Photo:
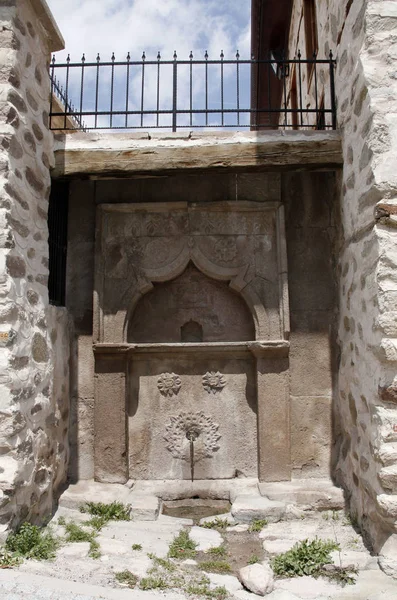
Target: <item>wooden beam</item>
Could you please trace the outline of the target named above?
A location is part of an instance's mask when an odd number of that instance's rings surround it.
[[[52,174],[52,178],[110,178],[158,175],[175,173],[179,171],[196,173],[202,171],[254,171],[296,169],[303,170],[340,168],[343,162],[341,142],[339,132],[299,131],[273,131],[265,134],[254,132],[220,132],[208,134],[157,134],[149,136],[148,134],[69,134],[57,137],[55,152],[55,164]]]

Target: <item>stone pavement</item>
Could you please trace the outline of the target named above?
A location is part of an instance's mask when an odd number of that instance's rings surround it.
[[[228,600],[256,600],[259,596],[244,589],[237,576],[249,562],[251,556],[256,553],[256,570],[269,570],[268,566],[274,556],[290,549],[298,542],[308,539],[332,540],[340,544],[340,550],[331,554],[334,565],[345,567],[353,564],[359,571],[355,584],[342,587],[328,579],[305,577],[289,579],[272,578],[265,600],[397,600],[397,580],[387,576],[379,567],[378,558],[370,553],[344,513],[338,509],[319,512],[285,503],[296,498],[279,497],[271,489],[272,500],[263,497],[253,489],[239,490],[233,496],[230,514],[202,519],[199,525],[194,525],[191,519],[173,517],[161,514],[159,499],[138,489],[136,495],[125,489],[126,498],[133,506],[131,521],[111,521],[98,532],[96,539],[100,553],[97,559],[89,557],[90,546],[88,542],[67,543],[65,539],[65,521],[77,524],[88,530],[92,529],[85,524],[88,515],[77,510],[84,500],[92,499],[84,487],[82,499],[80,487],[76,486],[65,493],[51,523],[54,533],[64,540],[53,561],[26,560],[17,568],[0,570],[0,600],[93,600],[99,598],[106,600],[207,600],[216,587],[225,587]],[[171,542],[183,528],[187,528],[198,552],[194,560],[166,559]],[[225,548],[223,558],[229,562],[230,574],[206,572],[200,561],[215,560],[218,556],[207,552],[221,546]],[[138,583],[134,589],[127,588],[116,581],[115,574],[126,569],[137,577]],[[162,589],[141,590],[143,579],[152,576],[164,579],[165,584]],[[217,530],[202,527],[202,520],[209,521],[215,518],[224,519],[229,524]],[[207,577],[207,595],[187,595],[193,586],[197,588],[202,577]],[[249,521],[263,518],[271,521],[258,532],[249,532]],[[110,501],[114,498],[103,496],[109,489],[91,485],[96,494],[96,500]],[[333,507],[336,499],[328,496],[327,501]],[[323,502],[323,498],[317,494],[315,502]]]

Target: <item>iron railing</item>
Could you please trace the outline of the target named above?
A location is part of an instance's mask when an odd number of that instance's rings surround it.
[[[132,61],[129,53],[124,61],[117,62],[113,53],[110,61],[102,61],[99,54],[94,62],[88,62],[83,54],[81,62],[71,62],[69,55],[65,63],[57,63],[53,57],[50,68],[52,94],[58,97],[63,107],[61,113],[52,100],[50,111],[50,129],[131,129],[166,129],[174,131],[181,128],[208,128],[257,129],[282,127],[287,128],[321,128],[336,129],[336,106],[334,82],[335,62],[331,52],[328,59],[302,59],[300,53],[292,60],[270,58],[265,60],[252,59],[242,60],[237,50],[234,60],[226,60],[222,51],[219,59],[210,60],[207,51],[202,59],[194,59],[191,52],[188,60],[179,60],[175,51],[172,60],[163,60],[159,52],[155,60],[147,60],[144,52],[140,61]],[[251,81],[255,81],[256,102],[251,99]]]

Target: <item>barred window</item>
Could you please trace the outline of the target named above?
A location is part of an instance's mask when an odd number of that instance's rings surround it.
[[[49,279],[48,283],[49,297],[50,304],[57,306],[65,306],[65,300],[66,269],[67,247],[68,198],[69,187],[67,183],[63,182],[52,182],[51,192],[49,202],[48,219],[49,239],[48,237],[49,249]]]

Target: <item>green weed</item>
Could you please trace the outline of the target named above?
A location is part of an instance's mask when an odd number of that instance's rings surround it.
[[[80,506],[80,512],[90,514],[93,516],[100,517],[105,523],[111,520],[123,520],[127,521],[131,520],[131,505],[125,505],[119,502],[106,503],[86,502],[84,505]]]
[[[249,528],[249,532],[260,532],[268,523],[269,522],[265,519],[256,519],[251,521]]]
[[[217,517],[211,521],[206,521],[199,526],[202,527],[210,529],[219,529],[223,530],[227,528],[229,525],[228,519],[224,519]]]
[[[292,577],[309,575],[316,576],[320,576],[320,571],[325,564],[332,562],[330,554],[331,551],[340,549],[339,545],[331,540],[323,541],[317,538],[311,541],[307,539],[294,545],[292,549],[275,557],[272,561],[272,567],[275,574],[281,577]]]
[[[4,547],[0,548],[0,568],[2,569],[11,568],[18,565],[22,562],[22,558],[13,552],[11,552]]]
[[[115,577],[118,582],[127,586],[132,589],[137,584],[138,580],[137,576],[128,570],[123,570],[125,571],[117,572],[115,573]]]
[[[226,556],[227,552],[225,547],[224,545],[220,545],[222,546],[214,547],[210,548],[208,551],[209,554],[216,556]]]
[[[132,550],[137,551],[143,550],[142,549],[142,545],[137,543],[131,545],[132,549]]]
[[[330,552],[334,550],[340,550],[340,545],[331,540],[323,541],[317,538],[311,541],[307,539],[294,545],[292,549],[275,557],[272,562],[272,567],[275,574],[280,577],[292,577],[309,575],[316,578],[320,576],[326,577],[335,581],[343,585],[355,583],[354,575],[358,572],[354,567],[338,567],[332,564]]]
[[[141,579],[140,583],[140,587],[142,590],[163,589],[168,588],[168,584],[165,578],[159,575],[157,576],[152,576],[146,577]]]
[[[169,549],[168,556],[170,558],[194,558],[196,555],[196,548],[197,544],[191,539],[188,530],[182,529],[172,542]]]
[[[7,550],[16,554],[16,555],[38,560],[46,560],[55,558],[56,552],[60,545],[60,541],[53,533],[50,529],[42,529],[25,521],[16,532],[11,534],[8,538],[5,546]]]
[[[248,563],[250,565],[254,564],[262,562],[261,561],[261,559],[256,555],[254,554],[249,558]]]
[[[232,571],[231,567],[229,563],[223,560],[214,560],[210,561],[206,561],[200,562],[199,567],[203,570],[208,572],[219,573],[228,573]]]

